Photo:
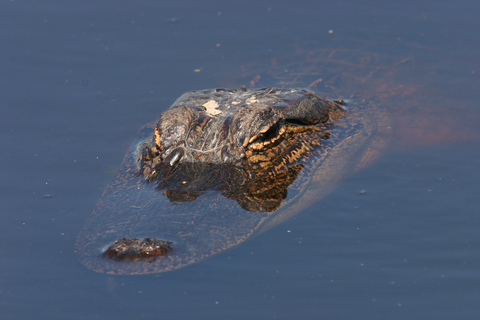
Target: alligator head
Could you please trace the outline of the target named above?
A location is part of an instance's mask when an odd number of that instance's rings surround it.
[[[142,163],[144,174],[150,177],[155,174],[154,167],[160,162],[167,163],[171,166],[178,162],[199,162],[215,164],[231,163],[245,165],[257,165],[264,168],[276,158],[282,157],[288,149],[288,141],[295,135],[309,131],[322,131],[329,120],[337,117],[343,113],[342,101],[331,101],[319,98],[313,93],[303,89],[289,89],[266,88],[257,90],[232,90],[218,89],[187,92],[181,96],[170,109],[162,114],[156,125],[154,135],[150,143],[143,145],[143,160],[151,160],[149,166],[145,161]]]
[[[323,186],[315,186],[317,196],[330,190],[343,173],[356,151],[365,143],[370,131],[360,135],[362,125],[368,118],[354,109],[352,117],[343,117],[346,111],[342,100],[332,101],[320,98],[308,90],[266,88],[255,90],[230,90],[220,89],[193,91],[184,94],[162,115],[154,126],[148,126],[140,133],[142,141],[128,153],[117,176],[105,191],[79,238],[78,247],[85,263],[97,271],[127,274],[168,271],[189,264],[226,249],[243,241],[252,235],[278,223],[312,201],[312,196],[300,205],[295,202],[309,192],[307,187],[312,179]],[[96,250],[102,250],[102,257],[95,255]],[[325,170],[319,169],[326,160]],[[118,261],[130,262],[117,264]]]
[[[247,180],[283,172],[299,163],[312,149],[330,136],[327,127],[331,120],[340,117],[344,112],[343,101],[331,101],[317,97],[314,93],[303,89],[289,89],[266,88],[257,90],[232,90],[218,89],[187,92],[181,96],[170,109],[162,114],[155,127],[153,138],[140,144],[137,153],[140,172],[149,181],[156,181],[160,189],[166,190],[191,191],[217,190],[228,191],[234,186],[244,185]]]

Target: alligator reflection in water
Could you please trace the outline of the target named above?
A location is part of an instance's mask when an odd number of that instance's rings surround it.
[[[128,153],[117,176],[107,188],[78,238],[77,246],[82,262],[94,271],[120,274],[142,274],[172,270],[195,262],[231,247],[291,217],[329,192],[344,175],[372,159],[385,144],[390,128],[387,116],[373,104],[352,106],[347,113],[339,102],[320,99],[307,90],[268,88],[248,91],[219,89],[190,92],[178,99],[170,109],[161,116],[157,124],[142,130],[140,140]]]
[[[167,190],[162,193],[172,202],[187,202],[196,200],[202,193],[202,191],[221,191],[223,196],[229,199],[234,200],[245,210],[256,212],[271,212],[276,210],[280,205],[281,201],[285,199],[287,195],[287,188],[295,179],[299,171],[303,168],[302,164],[296,165],[280,172],[273,172],[269,175],[254,178],[250,176],[252,173],[243,168],[232,165],[212,165],[200,163],[183,163],[178,166],[177,170],[170,172],[166,178],[159,181],[157,188],[161,190]],[[165,171],[169,171],[167,167]]]

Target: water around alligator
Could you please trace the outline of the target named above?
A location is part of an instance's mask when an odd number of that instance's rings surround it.
[[[1,52],[9,63],[3,67],[2,88],[2,224],[3,243],[1,301],[2,316],[9,319],[48,318],[164,318],[261,319],[319,318],[418,319],[469,319],[479,317],[479,215],[478,106],[479,41],[478,3],[417,2],[397,4],[345,2],[323,6],[314,2],[283,4],[265,2],[224,4],[188,2],[166,5],[143,3],[135,5],[120,2],[68,4],[11,2],[2,4],[1,35],[7,45]],[[186,90],[223,86],[261,85],[282,75],[268,72],[267,66],[285,65],[285,57],[340,47],[339,43],[375,53],[382,57],[406,57],[408,66],[394,76],[394,82],[409,88],[391,109],[398,127],[390,149],[373,165],[349,177],[326,198],[286,222],[233,249],[175,272],[136,277],[108,276],[91,272],[80,263],[74,250],[75,239],[122,160],[138,129],[166,108]]]

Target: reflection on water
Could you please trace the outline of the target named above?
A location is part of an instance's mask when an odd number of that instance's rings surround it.
[[[199,163],[181,163],[176,170],[175,174],[168,177],[156,180],[157,189],[164,190],[163,193],[167,197],[169,201],[177,203],[194,201],[203,193],[207,191],[222,191],[221,195],[228,199],[235,200],[244,210],[255,212],[272,212],[279,208],[281,201],[285,199],[287,195],[287,188],[293,182],[304,165],[299,164],[288,167],[284,171],[265,173],[260,176],[249,177],[248,172],[243,168],[238,167],[234,165],[211,165]]]

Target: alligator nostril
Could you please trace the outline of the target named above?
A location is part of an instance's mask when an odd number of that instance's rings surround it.
[[[159,240],[153,237],[149,237],[141,240],[137,238],[123,238],[116,241],[106,249],[103,256],[114,259],[125,261],[132,261],[145,260],[150,261],[151,258],[155,259],[155,257],[167,254],[172,251],[171,245],[174,243],[170,241]]]

